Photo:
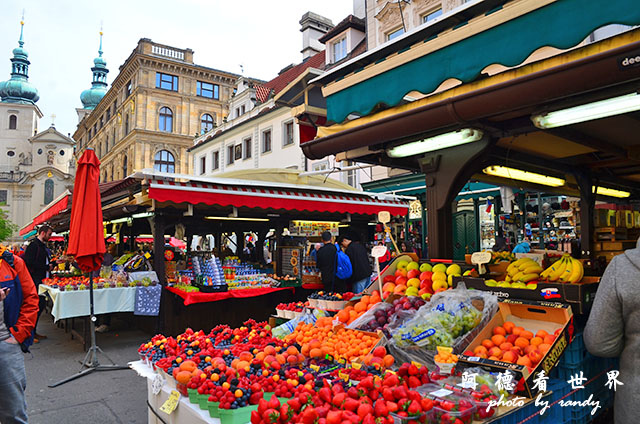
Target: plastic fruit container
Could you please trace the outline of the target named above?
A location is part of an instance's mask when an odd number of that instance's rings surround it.
[[[218,409],[219,419],[220,417],[221,424],[245,424],[250,422],[251,411],[257,410],[258,405],[251,405],[249,406],[236,409]]]
[[[198,404],[198,393],[197,389],[194,389],[188,388],[187,391],[190,403],[196,404],[197,402]]]
[[[474,403],[476,407],[476,411],[473,415],[473,419],[482,421],[490,418],[494,416],[497,410],[497,406],[489,406],[489,401],[485,401],[475,400]]]
[[[451,423],[460,421],[463,424],[471,424],[477,409],[474,399],[467,395],[443,388],[435,384],[426,384],[415,389],[424,396],[433,400],[434,404],[433,408],[429,413],[429,419],[435,423]]]
[[[404,424],[412,422],[418,422],[422,423],[425,422],[424,418],[426,414],[424,413],[417,415],[404,417],[394,413],[389,414],[393,419],[394,424]]]
[[[208,406],[209,414],[211,418],[218,418],[220,417],[219,412],[219,402],[208,402],[207,404]]]
[[[187,397],[188,396],[187,385],[182,383],[177,383],[176,386],[177,391],[183,396]]]

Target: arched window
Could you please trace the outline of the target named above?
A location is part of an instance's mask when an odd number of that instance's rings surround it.
[[[169,152],[165,150],[161,150],[156,153],[154,160],[154,170],[162,172],[175,173],[175,159],[173,155]]]
[[[159,111],[159,131],[172,132],[172,128],[173,114],[171,110],[167,107],[162,107]]]
[[[47,205],[51,202],[53,201],[54,195],[54,181],[51,179],[47,179],[46,181],[45,179],[44,190],[44,204]]]
[[[124,178],[128,176],[128,158],[125,154],[123,161]]]
[[[214,120],[212,116],[209,114],[203,114],[201,118],[201,134],[204,134],[213,129],[214,124]]]
[[[17,116],[15,115],[10,115],[9,120],[9,129],[17,129]]]

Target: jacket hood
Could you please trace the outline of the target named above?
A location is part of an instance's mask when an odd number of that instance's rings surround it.
[[[632,262],[632,263],[635,267],[640,269],[640,238],[639,238],[635,249],[630,249],[628,250],[624,253],[628,260]]]

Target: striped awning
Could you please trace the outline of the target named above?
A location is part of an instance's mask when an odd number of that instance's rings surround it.
[[[67,191],[60,197],[52,202],[33,219],[31,223],[27,225],[20,230],[19,235],[22,236],[36,229],[35,227],[46,222],[53,217],[62,211],[68,208],[69,204],[70,197],[70,193]]]
[[[162,202],[198,204],[254,208],[268,210],[287,210],[374,215],[381,211],[387,211],[391,214],[405,216],[408,212],[408,202],[398,199],[393,196],[357,191],[350,192],[346,190],[314,190],[309,186],[298,188],[289,187],[281,188],[261,186],[261,182],[246,181],[246,184],[223,184],[199,182],[176,182],[157,179],[152,179],[149,184],[149,198]]]

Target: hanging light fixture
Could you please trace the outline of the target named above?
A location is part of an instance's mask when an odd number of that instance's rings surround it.
[[[424,153],[443,149],[473,142],[480,140],[483,136],[483,132],[475,129],[460,129],[462,130],[450,132],[427,138],[422,140],[410,142],[387,149],[387,156],[394,158],[400,158],[412,156]]]
[[[483,173],[494,176],[528,182],[543,185],[555,187],[559,187],[565,185],[565,180],[560,178],[548,176],[536,173],[502,166],[491,166],[484,169]]]
[[[592,188],[593,192],[594,192],[599,195],[606,196],[621,198],[625,198],[629,197],[631,193],[626,191],[619,190],[605,187],[597,186],[598,187],[594,186]]]

